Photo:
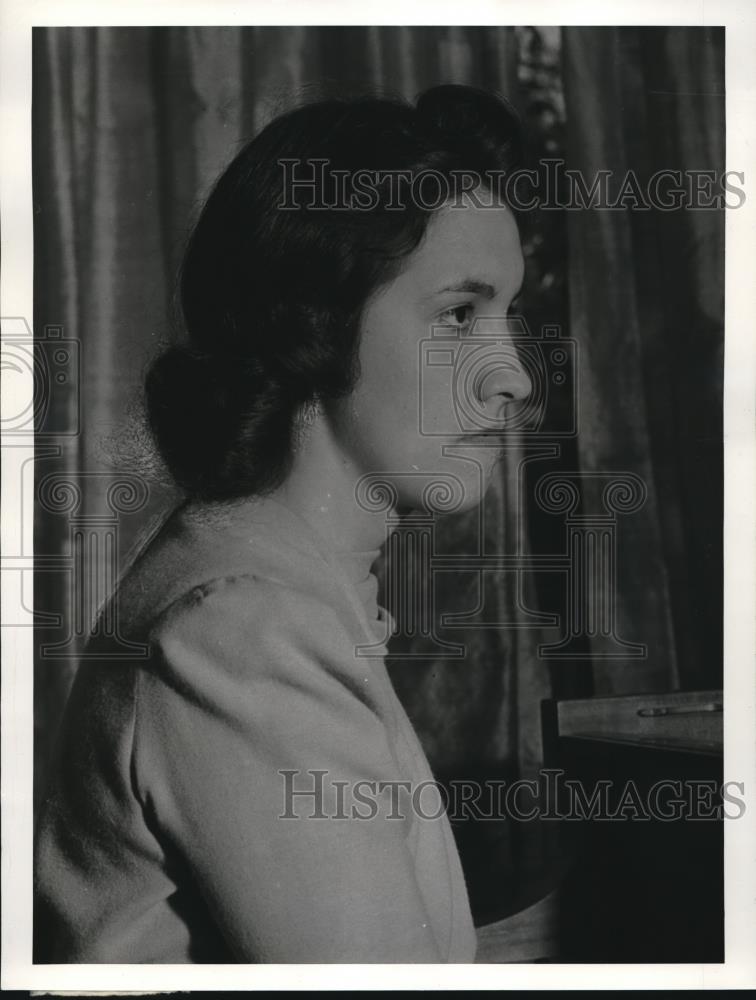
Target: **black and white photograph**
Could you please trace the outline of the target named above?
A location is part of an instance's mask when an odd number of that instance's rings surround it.
[[[753,987],[754,871],[753,443],[754,73],[742,53],[756,44],[756,21],[740,3],[685,19],[678,3],[581,23],[528,24],[522,5],[488,7],[466,24],[352,23],[348,4],[292,24],[268,5],[219,5],[205,22],[176,2],[151,19],[118,3],[28,20],[18,65],[2,71],[3,120],[27,152],[13,165],[4,151],[2,188],[3,555],[3,986],[116,989],[262,988],[279,969],[293,985],[401,986]]]

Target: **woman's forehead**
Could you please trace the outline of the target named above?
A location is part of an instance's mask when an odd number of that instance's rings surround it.
[[[423,239],[415,251],[409,255],[397,281],[404,279],[439,289],[460,282],[470,276],[497,289],[510,279],[518,284],[522,279],[523,261],[518,229],[512,212],[504,206],[484,207],[468,205],[441,208],[430,220]]]

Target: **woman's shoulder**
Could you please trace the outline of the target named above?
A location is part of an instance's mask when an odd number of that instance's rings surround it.
[[[301,694],[306,690],[319,698],[340,697],[347,691],[375,705],[375,672],[359,651],[364,639],[354,627],[347,605],[324,583],[319,591],[259,573],[246,572],[207,580],[173,602],[154,623],[148,638],[152,652],[152,673],[171,688],[205,694],[214,701],[223,691],[230,705],[257,692],[273,698],[275,691]]]
[[[165,644],[175,638],[190,635],[199,640],[213,643],[219,647],[232,644],[272,645],[281,648],[333,648],[340,637],[351,631],[351,623],[345,612],[348,608],[337,588],[321,576],[321,587],[317,590],[306,581],[273,576],[265,570],[249,570],[210,577],[184,591],[152,620],[148,635],[152,643]]]
[[[375,708],[386,699],[383,673],[363,655],[368,641],[347,588],[307,532],[285,516],[252,506],[235,510],[231,516],[197,520],[181,513],[169,518],[121,582],[115,596],[116,616],[123,638],[143,644],[148,652],[139,674],[139,687],[149,686],[153,699],[178,698],[201,701],[231,715],[265,688],[266,698],[278,692],[309,689],[311,697],[338,700],[349,694]]]
[[[389,759],[384,727],[393,725],[393,705],[387,698],[387,679],[357,648],[364,641],[338,580],[329,579],[327,564],[286,542],[277,535],[252,533],[245,540],[222,531],[190,533],[171,523],[123,579],[119,592],[121,609],[131,617],[131,628],[120,636],[143,641],[145,654],[128,658],[111,656],[113,639],[95,637],[77,676],[67,712],[67,740],[83,754],[90,747],[111,759],[110,771],[127,777],[133,752],[144,789],[161,758],[182,744],[178,734],[206,739],[207,747],[226,748],[239,734],[261,748],[304,741],[316,753],[336,742],[347,753],[350,739],[361,733],[376,759]],[[128,777],[118,779],[126,794]]]
[[[218,626],[227,618],[230,624],[251,626],[253,617],[258,628],[271,627],[285,616],[312,618],[318,608],[323,616],[340,603],[340,590],[329,574],[328,565],[306,534],[270,514],[270,506],[249,505],[197,515],[184,505],[174,510],[157,528],[120,579],[107,611],[114,611],[123,636],[139,640],[171,628],[200,613],[212,617]]]

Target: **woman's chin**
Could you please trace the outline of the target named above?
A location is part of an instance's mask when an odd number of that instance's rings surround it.
[[[411,464],[401,472],[375,472],[366,477],[370,485],[363,488],[363,492],[367,491],[369,501],[374,500],[378,491],[381,499],[388,499],[393,493],[396,512],[420,511],[440,515],[468,511],[480,504],[489,488],[498,464],[491,455],[472,450],[467,454],[460,453],[436,457],[434,463],[427,462],[423,465],[418,462]]]

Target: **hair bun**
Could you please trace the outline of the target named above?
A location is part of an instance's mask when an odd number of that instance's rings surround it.
[[[182,427],[186,418],[199,412],[211,402],[223,408],[231,406],[241,395],[247,398],[264,387],[265,375],[259,363],[224,354],[212,354],[198,351],[184,345],[174,345],[165,350],[153,363],[147,377],[147,390],[150,413],[165,415],[170,411],[182,415]]]
[[[194,495],[210,498],[234,485],[234,490],[245,484],[244,468],[250,465],[249,443],[254,439],[264,441],[266,428],[278,434],[290,418],[292,387],[266,372],[258,362],[225,354],[202,353],[183,345],[173,345],[157,357],[148,371],[145,384],[149,424],[159,449],[176,481]],[[248,432],[240,434],[240,425]]]

